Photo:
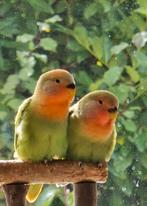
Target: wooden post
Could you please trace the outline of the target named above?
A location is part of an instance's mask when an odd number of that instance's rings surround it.
[[[26,200],[25,198],[26,196],[28,186],[24,184],[15,183],[13,184],[9,184],[3,185],[3,190],[5,195],[6,201],[6,205],[9,206],[25,206]]]
[[[74,184],[74,202],[75,202],[74,206],[97,206],[97,191],[96,182],[79,182]]]

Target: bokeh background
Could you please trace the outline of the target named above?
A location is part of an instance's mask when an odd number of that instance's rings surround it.
[[[117,126],[118,135],[116,148],[109,166],[109,179],[106,184],[98,186],[100,193],[100,206],[147,206],[147,48],[146,44],[147,40],[147,0],[36,0],[28,0],[24,1],[18,0],[0,0],[0,159],[13,159],[13,139],[14,117],[18,107],[25,98],[29,97],[32,93],[37,79],[41,73],[56,68],[63,67],[67,68],[72,72],[76,79],[77,85],[77,100],[86,93],[98,89],[107,89],[113,92],[118,96],[120,103],[120,108]],[[73,197],[72,190],[65,191],[61,188],[51,185],[45,187],[35,206],[64,206],[66,200],[66,205],[73,206]],[[2,191],[0,194],[0,206],[5,206]]]

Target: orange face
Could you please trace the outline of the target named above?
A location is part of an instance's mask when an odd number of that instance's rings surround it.
[[[67,113],[68,108],[74,97],[76,92],[75,83],[73,76],[68,72],[65,70],[58,69],[47,72],[40,77],[38,81],[37,85],[35,89],[34,95],[33,95],[36,102],[36,105],[38,105],[37,111],[38,110],[45,115],[50,116],[51,119],[51,116],[56,114],[60,116],[61,114],[61,117],[63,113]]]

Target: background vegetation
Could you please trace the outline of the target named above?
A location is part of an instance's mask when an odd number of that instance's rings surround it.
[[[117,125],[118,136],[117,141],[117,145],[112,159],[109,165],[109,181],[104,185],[99,185],[100,193],[100,206],[147,206],[147,49],[146,45],[147,39],[147,0],[141,0],[56,0],[28,0],[24,1],[16,0],[0,0],[0,159],[9,159],[13,158],[13,135],[14,119],[18,106],[24,99],[32,94],[36,80],[41,73],[51,69],[65,66],[74,74],[77,84],[77,97],[80,97],[90,91],[97,89],[107,89],[113,92],[119,97],[120,103],[120,113]],[[39,206],[63,206],[64,199],[71,206],[73,202],[72,192],[69,191],[66,198],[63,190],[54,186],[46,186],[40,198],[34,205]],[[1,192],[0,206],[5,205]]]

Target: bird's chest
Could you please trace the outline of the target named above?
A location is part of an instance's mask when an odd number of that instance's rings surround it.
[[[98,142],[104,142],[108,140],[111,135],[113,131],[113,125],[111,124],[103,125],[99,125],[96,120],[87,119],[82,121],[81,120],[80,125],[79,123],[81,133],[91,141],[94,142],[100,141]]]
[[[67,122],[65,121],[59,121],[61,122],[56,121],[52,121],[46,118],[42,118],[37,116],[38,115],[30,115],[27,122],[26,120],[23,126],[27,133],[29,133],[30,139],[35,142],[46,142],[48,139],[53,138],[55,137],[53,136],[59,136],[64,135],[65,137],[66,126],[67,128]]]

